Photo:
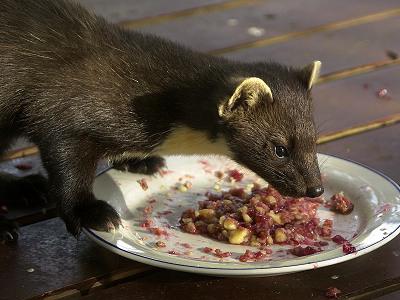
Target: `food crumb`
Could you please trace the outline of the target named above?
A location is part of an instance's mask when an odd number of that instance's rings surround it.
[[[144,214],[147,215],[151,214],[153,211],[153,206],[151,205],[146,206],[143,210]]]
[[[17,168],[19,170],[24,171],[31,170],[33,166],[31,164],[27,163],[20,163],[16,165],[15,164],[15,168]]]
[[[240,172],[236,169],[232,169],[234,170],[230,170],[229,173],[228,172],[230,178],[233,178],[234,181],[239,182],[243,179],[243,173]]]
[[[162,248],[166,247],[166,244],[165,243],[161,241],[157,241],[156,244],[157,247]]]
[[[203,250],[204,253],[209,253],[213,252],[213,248],[208,247],[204,247]]]
[[[383,88],[381,89],[376,92],[376,96],[381,99],[385,99],[390,100],[391,98],[387,89],[385,88]]]
[[[26,271],[29,273],[31,273],[35,271],[35,269],[33,268],[28,268]]]
[[[213,254],[215,256],[219,258],[224,258],[229,257],[233,254],[230,252],[224,252],[220,249],[215,249],[208,247],[204,247],[202,251],[205,253],[209,254]]]
[[[178,188],[177,189],[181,192],[187,192],[188,190],[188,188],[183,184],[179,184]]]
[[[244,254],[238,257],[239,261],[244,262],[246,262],[250,260],[253,261],[258,261],[262,260],[268,256],[268,254],[271,254],[271,251],[267,251],[270,249],[266,249],[266,251],[262,251],[254,252],[250,250],[246,250]]]
[[[399,58],[399,54],[392,50],[386,50],[386,53],[387,57],[394,60]]]
[[[157,227],[150,227],[149,226],[148,231],[155,235],[160,236],[167,236],[165,237],[169,236],[168,232],[165,230],[161,228]]]
[[[338,295],[341,294],[341,290],[337,289],[339,288],[333,287],[329,287],[326,291],[326,297],[331,298],[338,299]]]
[[[153,225],[153,221],[150,219],[145,219],[140,225],[140,227],[144,228],[148,228],[152,226]]]
[[[248,34],[254,36],[258,37],[264,35],[265,31],[265,29],[257,27],[251,27],[247,29],[248,33]]]
[[[312,246],[300,247],[302,246],[298,246],[288,251],[292,254],[299,257],[311,255],[321,251],[320,249],[311,247]]]
[[[224,175],[225,174],[221,171],[215,171],[214,176],[215,174],[215,177],[219,178],[217,179],[222,179]]]
[[[148,190],[148,186],[147,182],[145,178],[141,178],[143,179],[137,180],[137,184],[138,182],[139,184],[144,191]]]
[[[188,249],[192,249],[192,246],[190,244],[186,243],[180,243],[181,246]]]
[[[353,211],[354,207],[353,203],[346,197],[345,196],[343,192],[338,192],[340,193],[335,194],[330,198],[330,202],[328,204],[330,207],[332,211],[339,213],[344,215],[349,214]]]
[[[356,249],[351,243],[347,242],[342,245],[342,249],[345,254],[349,254],[354,253],[357,251]]]

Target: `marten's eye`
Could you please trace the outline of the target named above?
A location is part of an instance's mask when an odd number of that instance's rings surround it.
[[[278,158],[282,158],[287,157],[289,156],[287,148],[286,148],[283,146],[275,146],[275,154],[276,154]]]

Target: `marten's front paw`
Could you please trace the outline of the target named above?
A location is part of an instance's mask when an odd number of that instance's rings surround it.
[[[16,222],[7,219],[3,216],[0,216],[0,243],[12,242],[16,242],[18,238],[18,226]]]
[[[127,161],[121,162],[115,162],[113,166],[116,169],[124,171],[128,171],[132,173],[137,173],[141,174],[152,175],[158,172],[162,168],[166,166],[165,159],[159,156],[152,156],[142,159],[135,158]]]
[[[69,213],[62,214],[62,218],[63,218],[66,224],[67,230],[75,236],[77,236],[80,234],[82,227],[86,227],[100,231],[110,231],[118,228],[121,224],[121,220],[119,215],[114,208],[104,201],[100,200],[90,200],[82,203],[75,208],[73,214],[67,214]]]

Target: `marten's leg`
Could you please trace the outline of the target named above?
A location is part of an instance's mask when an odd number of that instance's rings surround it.
[[[69,232],[77,237],[81,231],[82,227],[87,227],[102,231],[108,231],[119,226],[121,222],[118,213],[108,204],[104,201],[96,199],[92,192],[92,186],[95,174],[96,165],[98,160],[101,155],[96,152],[94,145],[88,142],[80,141],[72,141],[69,139],[61,139],[64,141],[45,145],[40,145],[40,149],[43,163],[49,175],[49,197],[54,198],[57,202],[60,216],[64,221]]]
[[[118,161],[113,163],[113,168],[124,171],[128,171],[132,173],[138,173],[143,174],[152,175],[158,172],[162,168],[166,166],[165,159],[159,156],[150,156],[144,159],[136,158],[131,158],[126,160]]]

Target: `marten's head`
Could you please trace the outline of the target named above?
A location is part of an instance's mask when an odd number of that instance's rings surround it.
[[[234,159],[250,169],[270,183],[284,195],[316,197],[322,194],[323,190],[316,152],[316,143],[317,135],[312,115],[312,109],[311,88],[318,77],[321,63],[317,61],[302,69],[293,69],[273,64],[253,64],[250,72],[246,67],[245,76],[235,76],[235,84],[230,96],[220,103],[218,109],[219,115],[225,131],[225,137]]]

